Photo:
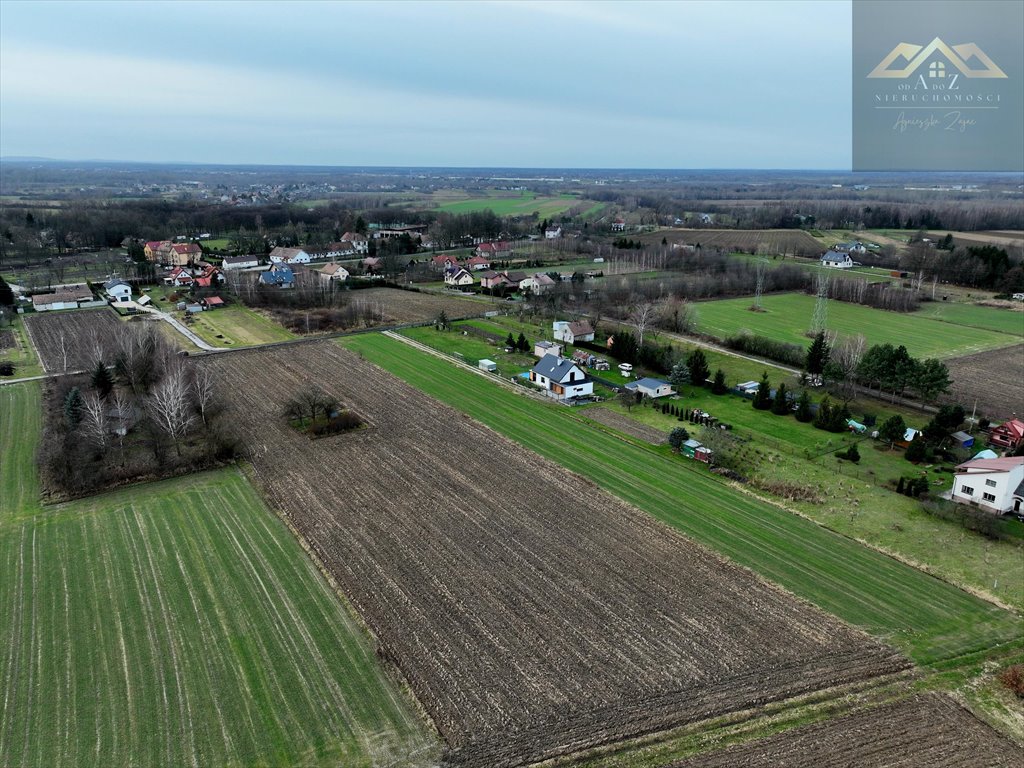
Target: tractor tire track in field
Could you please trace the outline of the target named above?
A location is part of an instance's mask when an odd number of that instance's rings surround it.
[[[449,764],[489,766],[519,765],[798,695],[906,669],[909,663],[894,652],[707,551],[579,477],[509,441],[331,343],[240,352],[201,360],[228,380],[248,382],[235,397],[234,415],[250,449],[258,483],[309,543],[378,638],[381,656],[398,666],[446,741]],[[279,412],[284,399],[313,380],[369,421],[369,428],[312,442],[289,428]]]

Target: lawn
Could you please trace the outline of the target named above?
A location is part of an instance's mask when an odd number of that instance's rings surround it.
[[[527,216],[536,212],[540,218],[546,218],[560,214],[583,202],[579,196],[567,194],[548,196],[525,191],[516,195],[496,193],[492,196],[440,202],[436,207],[440,210],[455,214],[463,214],[491,209],[497,216]]]
[[[991,330],[959,326],[937,320],[918,313],[895,313],[840,301],[828,301],[828,328],[842,335],[864,334],[869,345],[888,343],[905,346],[914,357],[951,357],[1019,343],[1021,337]],[[805,334],[810,326],[816,300],[813,296],[795,293],[787,293],[762,297],[763,312],[750,312],[751,297],[699,303],[695,305],[700,331],[720,338],[737,333],[743,329],[784,342],[806,346],[809,342]]]
[[[36,352],[28,337],[24,320],[24,315],[16,315],[8,329],[14,331],[15,348],[0,349],[0,361],[8,361],[14,363],[15,367],[14,378],[20,378],[40,375],[44,372]]]
[[[38,507],[33,460],[39,420],[39,387],[22,385],[0,389],[0,491],[0,626],[4,627],[0,672],[5,697],[0,705],[0,765],[47,767],[57,765],[235,766],[306,765],[400,766],[436,764],[438,749],[405,696],[384,676],[369,638],[284,525],[264,504],[239,469],[226,469],[133,488],[45,509]]]
[[[1016,336],[1018,341],[1024,339],[1024,312],[964,303],[930,302],[922,305],[915,315],[959,326],[995,331]]]
[[[742,493],[695,466],[661,450],[641,445],[582,420],[579,411],[522,397],[494,383],[386,337],[370,334],[346,339],[342,343],[433,396],[457,408],[530,449],[560,463],[688,535],[828,611],[901,648],[919,663],[933,662],[1022,637],[1019,617],[803,518]]]
[[[187,326],[209,344],[220,347],[247,346],[290,340],[298,337],[278,323],[238,303],[192,315],[192,322]]]

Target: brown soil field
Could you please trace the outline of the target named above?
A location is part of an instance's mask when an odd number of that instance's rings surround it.
[[[613,411],[603,407],[591,407],[579,412],[585,417],[636,438],[655,445],[666,444],[668,435],[660,430],[640,423],[617,411]]]
[[[45,371],[49,373],[83,369],[90,366],[96,358],[98,348],[104,348],[104,360],[113,347],[111,338],[121,325],[112,310],[105,309],[37,313],[25,316],[26,329],[39,354]]]
[[[391,288],[371,288],[354,292],[353,297],[365,301],[380,302],[385,318],[383,324],[399,324],[432,321],[443,309],[450,319],[478,316],[492,309],[488,302],[469,298],[408,291]]]
[[[16,342],[14,332],[9,329],[0,330],[0,350],[10,349],[16,347]]]
[[[856,768],[1006,768],[1022,763],[1022,750],[948,697],[937,694],[928,694],[858,712],[814,725],[803,727],[758,741],[729,748],[710,755],[697,757],[673,764],[671,768],[817,768],[821,766]]]
[[[663,237],[671,243],[699,244],[703,247],[710,247],[747,252],[756,252],[761,245],[770,254],[817,256],[824,252],[825,247],[807,232],[800,230],[730,230],[708,229],[675,229],[662,230],[650,235],[645,235],[641,239],[652,242],[660,242]]]
[[[965,246],[994,245],[1001,247],[1011,247],[1019,249],[1024,248],[1024,233],[1008,231],[972,232],[964,232],[942,230],[938,231],[930,231],[927,236],[934,240],[940,240],[948,234],[952,234],[955,243]]]
[[[903,669],[910,663],[893,651],[699,546],[563,468],[528,451],[336,345],[324,343],[250,350],[202,358],[226,380],[247,382],[233,397],[236,426],[250,453],[256,481],[272,504],[287,516],[337,581],[376,637],[379,655],[397,666],[444,739],[446,765],[499,767],[520,765]],[[365,418],[370,426],[357,432],[311,441],[286,426],[280,404],[311,379]]]
[[[998,420],[1024,415],[1024,344],[946,360],[952,382],[948,399],[952,402],[960,402],[970,413],[976,399],[979,414]]]

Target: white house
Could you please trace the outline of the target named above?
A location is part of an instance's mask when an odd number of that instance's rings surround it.
[[[126,303],[132,301],[132,288],[128,282],[116,278],[104,283],[104,289],[108,298],[115,303]]]
[[[665,381],[653,378],[646,377],[625,385],[626,390],[637,392],[649,398],[655,398],[674,395],[676,392],[670,383]]]
[[[821,266],[840,269],[845,269],[853,267],[854,265],[849,253],[834,251],[830,250],[821,256]]]
[[[346,281],[350,275],[349,271],[342,265],[335,263],[328,263],[322,267],[319,271],[321,278],[326,281]]]
[[[555,281],[549,276],[543,273],[537,273],[520,281],[518,287],[520,291],[529,291],[534,295],[540,295],[551,289],[555,285]]]
[[[591,324],[587,321],[578,322],[556,321],[553,324],[553,330],[555,339],[562,341],[568,344],[575,344],[580,341],[592,342],[595,337],[595,331]]]
[[[544,355],[540,360],[530,371],[530,381],[544,389],[546,394],[558,400],[569,400],[593,394],[593,381],[588,378],[585,372],[570,359],[557,357],[553,355]]]
[[[549,355],[557,357],[562,357],[563,346],[546,340],[542,340],[535,343],[534,350],[534,356],[542,358]]]
[[[342,235],[341,241],[351,243],[357,254],[367,254],[369,242],[367,236],[354,232],[347,232]]]
[[[48,294],[39,294],[32,296],[33,307],[37,311],[44,311],[68,309],[77,309],[80,302],[90,302],[93,298],[91,292],[86,288],[80,289],[67,289]]]
[[[956,469],[951,499],[956,502],[976,505],[997,513],[1021,512],[1024,501],[1024,457],[1007,457],[991,459],[974,459],[959,465]]]
[[[560,226],[553,227],[548,227],[545,231],[545,239],[556,239],[560,238],[562,234],[562,230]]]
[[[311,262],[311,257],[307,252],[300,248],[288,248],[277,245],[271,252],[269,257],[272,264],[284,263],[288,264],[307,263]]]
[[[446,270],[444,278],[446,285],[458,287],[473,285],[475,281],[474,277],[465,268],[459,268],[455,269],[450,269]]]

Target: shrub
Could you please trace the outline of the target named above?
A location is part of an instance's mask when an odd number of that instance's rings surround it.
[[[690,439],[689,431],[682,427],[676,427],[670,433],[668,439],[669,444],[674,451],[678,452],[683,443]]]
[[[904,458],[913,463],[918,463],[927,459],[927,448],[924,439],[920,438],[911,441],[905,452]]]
[[[999,674],[998,679],[1002,684],[1019,698],[1024,698],[1024,664],[1016,664],[1006,668]]]
[[[0,362],[0,376],[13,376],[15,372],[15,367],[13,363],[9,361]]]
[[[856,444],[852,444],[847,450],[836,454],[840,458],[854,463],[858,463],[861,457],[860,458],[859,450]]]
[[[804,348],[798,345],[781,342],[766,337],[745,333],[741,333],[724,339],[724,344],[731,349],[742,352],[770,359],[799,368],[804,365],[806,353]]]

